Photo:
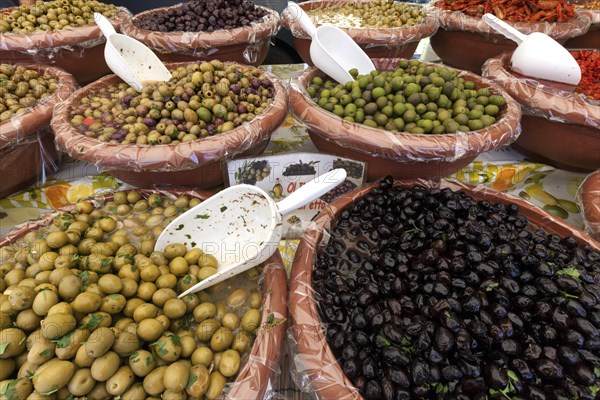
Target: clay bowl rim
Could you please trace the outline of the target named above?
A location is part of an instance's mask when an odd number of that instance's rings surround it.
[[[90,24],[77,27],[72,27],[53,32],[37,31],[25,34],[19,33],[6,33],[0,34],[0,53],[7,51],[27,51],[33,48],[40,50],[46,50],[71,45],[76,45],[103,38],[103,36],[99,28],[96,24]],[[131,13],[124,7],[119,6],[115,15],[109,19],[114,28],[118,31],[120,25],[131,17]],[[20,7],[10,7],[1,10],[3,13],[15,9]]]
[[[259,328],[246,361],[232,384],[230,391],[234,390],[238,393],[248,393],[253,394],[257,393],[256,380],[257,374],[261,378],[266,376],[267,380],[259,380],[261,389],[266,387],[271,370],[270,364],[279,359],[283,342],[285,338],[285,324],[281,323],[271,327],[268,321],[269,314],[274,314],[276,318],[287,318],[288,309],[287,304],[288,287],[284,264],[278,250],[264,264],[264,274],[261,281],[263,287],[261,292],[263,300],[260,327],[269,327],[265,329]],[[0,237],[0,247],[12,245],[28,233],[50,225],[54,217],[65,212],[71,212],[75,210],[75,203],[42,215],[39,219],[27,222],[14,229],[6,235]],[[171,188],[135,189],[145,196],[155,193],[172,196],[186,195],[193,198],[198,198],[203,201],[209,198],[214,193],[186,188]],[[111,201],[117,192],[127,192],[131,190],[120,190],[109,194],[92,197],[79,201],[91,201],[96,209],[101,206],[101,202]],[[239,398],[249,398],[247,395]],[[250,372],[255,374],[249,377]]]
[[[438,20],[433,14],[426,12],[425,6],[417,4],[405,3],[420,9],[426,15],[422,22],[417,25],[404,27],[390,28],[340,28],[355,40],[359,44],[363,45],[376,44],[384,44],[390,46],[407,44],[405,43],[417,42],[421,39],[435,34],[439,26]],[[298,22],[292,21],[288,13],[282,13],[281,20],[282,25],[291,32],[294,38],[303,39],[311,39],[300,26]],[[332,5],[340,5],[340,0],[312,0],[297,4],[305,11]],[[366,3],[370,0],[359,0],[357,1]],[[316,24],[317,27],[322,24]],[[399,42],[390,42],[390,40]]]
[[[290,276],[289,299],[290,317],[292,325],[291,331],[295,341],[294,346],[313,350],[308,359],[301,349],[295,353],[300,357],[312,389],[321,395],[323,399],[363,399],[341,368],[326,339],[312,289],[312,270],[317,252],[323,241],[324,233],[329,231],[341,212],[357,200],[367,195],[372,188],[378,187],[379,181],[340,196],[317,215],[302,237],[294,259]],[[560,231],[562,237],[568,232],[576,238],[580,245],[586,243],[600,252],[600,242],[595,241],[590,235],[577,229],[537,207],[518,198],[483,187],[476,187],[446,180],[435,181],[415,180],[394,180],[394,187],[411,187],[417,184],[434,187],[448,188],[466,193],[478,200],[484,199],[496,203],[516,203],[520,210],[526,209],[528,214],[532,214],[537,218],[546,220],[553,231]],[[311,318],[307,323],[303,322],[298,328],[298,319],[306,320],[307,316]],[[315,357],[320,359],[320,365],[313,365]],[[336,392],[336,397],[329,396],[328,391]],[[334,378],[341,378],[341,381],[333,381]]]
[[[309,130],[327,140],[351,138],[352,145],[347,144],[345,139],[341,146],[371,156],[375,153],[380,158],[397,160],[401,156],[407,153],[405,145],[410,144],[409,153],[417,153],[419,158],[416,162],[429,161],[444,161],[461,159],[473,156],[500,146],[507,140],[506,131],[517,132],[520,126],[521,110],[517,102],[502,88],[491,80],[476,75],[470,72],[438,64],[425,62],[427,65],[444,67],[459,72],[458,76],[474,80],[478,87],[484,86],[490,88],[493,94],[500,94],[505,98],[506,108],[494,124],[476,131],[446,134],[412,134],[405,132],[393,133],[383,129],[373,128],[362,124],[345,121],[340,117],[319,107],[310,97],[306,91],[306,82],[316,76],[326,76],[315,67],[308,68],[298,77],[292,80],[290,86],[290,107],[294,115],[307,126]],[[376,66],[392,63],[396,64],[402,59],[388,58],[372,59]],[[307,111],[314,114],[311,119],[325,120],[325,124],[316,124],[305,120],[302,116]],[[494,135],[489,146],[482,146],[480,139],[485,135]],[[461,152],[457,154],[456,145],[464,146],[465,139],[469,144],[467,149],[461,147]],[[336,137],[335,131],[339,133],[339,126],[347,128],[340,137]],[[411,156],[403,161],[414,161]],[[365,135],[369,137],[368,144],[364,139]],[[356,148],[357,142],[361,146]],[[326,130],[321,129],[325,126]]]
[[[597,130],[600,136],[600,101],[589,99],[583,95],[568,91],[562,88],[552,87],[551,82],[545,83],[532,78],[517,76],[507,68],[512,52],[503,52],[498,55],[487,60],[482,69],[484,75],[493,82],[509,93],[511,97],[519,103],[531,109],[540,111],[547,115],[559,116],[565,121],[561,122],[588,126]],[[582,50],[591,50],[599,54],[599,49],[568,49],[570,53]],[[596,120],[595,125],[589,121]],[[597,119],[592,117],[598,115]]]
[[[227,30],[223,29],[211,32],[189,32],[185,31],[163,32],[140,28],[135,25],[135,21],[146,15],[160,13],[167,10],[181,8],[183,3],[172,6],[157,8],[141,12],[122,22],[121,27],[123,33],[136,39],[144,43],[149,46],[157,47],[158,44],[169,43],[175,46],[174,49],[163,47],[168,50],[174,52],[192,48],[211,48],[243,44],[246,43],[251,44],[273,35],[277,30],[281,22],[280,15],[274,10],[263,6],[255,5],[259,8],[268,11],[262,21],[254,22],[248,26],[235,28]],[[187,40],[181,40],[185,36]]]
[[[78,85],[74,77],[63,69],[48,65],[33,63],[10,63],[10,65],[17,66],[24,66],[30,69],[49,74],[58,79],[58,85],[54,93],[41,99],[33,106],[27,108],[24,112],[5,121],[0,124],[0,151],[10,145],[15,144],[46,126],[50,123],[54,106],[60,102],[66,99],[77,89]],[[14,119],[18,120],[15,124]]]
[[[72,157],[96,164],[103,167],[137,172],[148,171],[159,172],[178,171],[198,168],[205,164],[219,160],[229,155],[245,151],[271,135],[272,131],[268,127],[274,122],[273,131],[281,124],[287,115],[288,103],[286,89],[280,78],[270,72],[254,67],[234,62],[223,62],[224,66],[236,66],[241,69],[249,69],[253,71],[259,71],[272,82],[275,90],[273,99],[267,108],[253,119],[227,132],[183,143],[152,145],[143,145],[102,142],[79,133],[70,123],[69,115],[75,101],[108,84],[122,83],[121,79],[114,74],[106,76],[74,92],[69,101],[55,109],[51,124],[56,136],[56,143]],[[176,68],[194,63],[190,62],[165,63],[168,68]],[[172,161],[165,158],[174,157],[179,165],[173,166]],[[248,147],[240,150],[244,144]],[[148,159],[152,163],[145,164]]]
[[[591,25],[591,21],[589,17],[576,10],[572,20],[565,22],[533,22],[507,21],[510,25],[524,33],[541,32],[545,33],[556,40],[567,40],[575,36],[571,36],[576,27],[582,29],[581,35],[587,33]],[[429,10],[437,15],[440,28],[477,33],[484,35],[490,35],[497,38],[507,39],[485,23],[482,19],[471,16],[460,11],[447,10],[437,6],[437,3],[430,3],[426,6]]]

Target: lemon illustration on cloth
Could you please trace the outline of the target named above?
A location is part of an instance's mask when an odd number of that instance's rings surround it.
[[[71,203],[74,203],[82,199],[89,197],[93,194],[93,189],[91,183],[79,183],[69,188],[66,195],[67,200]]]

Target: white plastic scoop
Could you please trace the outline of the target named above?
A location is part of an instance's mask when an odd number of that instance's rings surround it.
[[[94,13],[94,18],[97,24],[106,38],[105,52],[104,53],[106,62],[110,69],[124,81],[139,92],[143,87],[155,82],[161,82],[168,81],[172,76],[171,74],[156,55],[147,47],[142,43],[137,40],[121,34],[117,33],[110,22],[102,15],[98,13]]]
[[[511,61],[512,65],[511,70],[526,76],[551,81],[565,83],[571,85],[577,85],[581,78],[581,70],[576,60],[563,46],[547,35],[539,32],[533,32],[527,36],[490,13],[483,15],[483,20],[492,28],[507,38],[516,42],[518,46],[512,55]]]
[[[310,53],[313,63],[322,71],[336,81],[343,84],[355,79],[347,72],[355,67],[361,75],[368,74],[376,68],[368,56],[356,43],[349,35],[339,28],[332,25],[323,25],[316,28],[310,18],[298,4],[293,2],[288,2],[287,12],[298,21],[300,25],[312,39],[310,47]]]
[[[282,234],[282,216],[313,201],[346,180],[346,171],[342,169],[335,169],[316,178],[298,189],[280,202],[275,203],[266,192],[255,186],[242,184],[230,187],[218,193],[181,215],[168,225],[158,238],[155,247],[155,251],[163,251],[170,243],[183,243],[188,248],[200,248],[203,252],[214,256],[218,262],[217,273],[203,280],[179,295],[180,298],[188,294],[200,291],[260,264],[266,260],[277,250]]]

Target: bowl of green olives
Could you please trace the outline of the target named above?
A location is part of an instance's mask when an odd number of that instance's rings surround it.
[[[123,181],[139,186],[159,184],[209,188],[222,183],[221,161],[236,156],[260,154],[268,144],[271,134],[283,121],[287,113],[287,93],[280,80],[272,74],[250,66],[213,60],[208,62],[166,64],[174,76],[169,82],[151,85],[139,93],[112,74],[75,92],[69,100],[56,108],[51,124],[59,147],[75,158],[98,165]]]
[[[0,89],[0,174],[2,181],[0,188],[0,198],[10,194],[22,188],[43,174],[44,168],[51,169],[59,158],[54,145],[54,136],[48,128],[51,118],[54,105],[67,98],[76,89],[77,84],[72,76],[61,69],[43,65],[2,64],[0,66],[0,79],[3,83]]]
[[[280,27],[280,18],[277,12],[266,7],[258,6],[248,0],[239,1],[223,0],[195,0],[172,6],[145,11],[124,22],[121,28],[125,34],[138,40],[155,51],[159,58],[165,62],[178,62],[216,59],[258,66],[266,59],[272,37],[277,34]],[[182,18],[182,15],[189,16],[189,19]]]
[[[420,40],[434,34],[439,26],[435,17],[424,12],[420,6],[413,4],[395,2],[391,0],[361,1],[342,2],[334,0],[318,0],[299,3],[300,7],[305,11],[317,26],[326,23],[335,25],[349,34],[358,45],[372,58],[410,58],[414,53]],[[311,40],[307,33],[301,28],[294,15],[285,11],[282,16],[282,25],[292,32],[295,47],[304,62],[314,65],[310,56],[310,46]]]
[[[278,253],[261,266],[210,289],[178,299],[177,294],[214,272],[217,260],[194,245],[172,244],[162,252],[154,252],[154,242],[168,222],[209,196],[205,192],[175,190],[135,190],[87,200],[46,215],[0,238],[0,389],[8,398],[69,397],[141,399],[151,397],[221,399],[224,395],[247,399],[263,399],[273,366],[278,364],[284,336],[286,314],[286,274]]]
[[[487,188],[470,186],[443,180],[434,182],[396,181],[389,177],[341,196],[318,215],[300,240],[290,277],[290,314],[294,353],[304,391],[315,393],[323,400],[406,398],[444,399],[449,398],[482,399],[500,390],[519,398],[550,398],[550,394],[580,393],[579,399],[595,399],[600,378],[592,372],[600,361],[600,351],[597,345],[600,326],[598,302],[600,273],[600,243],[556,217],[524,201]],[[564,355],[574,353],[578,368],[572,368]],[[549,263],[548,254],[560,254]],[[573,344],[576,336],[581,346]]]
[[[519,134],[520,107],[505,91],[490,81],[470,73],[416,60],[374,59],[377,70],[368,75],[358,76],[355,70],[350,71],[356,79],[343,85],[332,81],[316,68],[309,68],[298,78],[292,81],[290,96],[291,108],[296,117],[306,125],[312,141],[319,150],[369,163],[368,178],[372,180],[390,174],[398,178],[430,178],[446,176],[466,166],[480,154],[513,142]]]
[[[104,39],[93,18],[94,11],[100,13],[109,19],[118,32],[121,23],[131,16],[126,9],[94,0],[90,1],[78,0],[61,0],[43,1],[39,0],[34,4],[2,9],[0,20],[0,61],[11,63],[25,63],[46,64],[62,68],[73,75],[80,84],[87,84],[111,72],[104,59]]]

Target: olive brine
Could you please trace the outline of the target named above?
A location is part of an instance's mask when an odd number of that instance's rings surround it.
[[[87,95],[71,110],[71,123],[80,133],[104,142],[145,145],[153,145],[186,142],[213,135],[227,132],[253,119],[269,106],[274,96],[274,84],[259,69],[238,65],[228,65],[216,60],[194,64],[189,64],[172,70],[172,79],[167,82],[150,86],[140,93],[125,83],[104,87]]]
[[[373,71],[368,75],[358,75],[356,68],[349,72],[356,80],[342,84],[318,76],[314,77],[306,89],[311,98],[322,108],[333,113],[347,121],[359,123],[375,128],[379,128],[395,132],[438,134],[475,131],[494,124],[505,108],[505,99],[500,95],[494,94],[490,88],[484,87],[477,88],[475,82],[460,76],[458,71],[444,67],[430,65],[414,60],[410,61],[402,60],[394,71]]]
[[[328,342],[345,374],[367,400],[375,399],[544,400],[597,399],[600,392],[600,252],[580,246],[576,239],[547,233],[531,225],[515,204],[498,204],[477,200],[462,192],[417,186],[410,189],[394,188],[392,178],[386,178],[368,193],[341,212],[327,245],[319,251],[313,271],[314,290]]]
[[[43,398],[60,399],[83,397],[99,400],[119,397],[124,400],[135,400],[153,397],[167,399],[216,399],[221,397],[228,381],[233,381],[247,358],[261,320],[262,297],[258,290],[259,271],[255,268],[214,287],[179,299],[176,295],[216,272],[217,260],[197,248],[189,250],[184,244],[170,244],[163,252],[153,251],[156,238],[168,223],[181,213],[200,202],[182,195],[176,199],[153,193],[146,197],[137,191],[115,193],[114,200],[96,207],[87,200],[76,204],[74,212],[58,214],[49,227],[27,233],[21,242],[0,248],[0,393],[7,399]]]

